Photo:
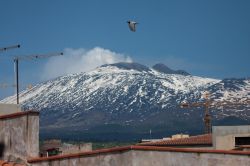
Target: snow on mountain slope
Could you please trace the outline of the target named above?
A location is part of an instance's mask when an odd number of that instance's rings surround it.
[[[233,79],[225,79],[216,84],[213,85],[208,88],[208,90],[210,93],[213,100],[212,107],[211,111],[217,119],[224,118],[230,116],[239,117],[237,118],[246,119],[250,119],[250,79],[246,78],[247,79],[237,79],[231,78]]]
[[[35,108],[39,110],[49,107],[55,104],[58,105],[66,105],[73,102],[76,106],[81,104],[84,100],[86,102],[97,93],[103,93],[107,91],[117,96],[112,98],[113,102],[119,96],[115,94],[124,95],[128,95],[128,91],[131,87],[137,87],[132,92],[142,97],[149,97],[156,98],[157,94],[161,94],[161,100],[167,102],[168,100],[163,96],[171,96],[179,94],[187,94],[191,92],[215,84],[221,80],[218,80],[193,76],[188,76],[160,73],[156,71],[145,67],[144,69],[139,71],[135,68],[127,69],[120,68],[112,65],[107,65],[98,68],[87,73],[74,74],[65,76],[43,83],[36,85],[32,89],[23,91],[20,94],[20,103],[26,106]],[[15,95],[0,101],[3,103],[15,103],[16,99]],[[154,91],[155,95],[151,96],[147,95],[150,91]],[[171,95],[167,92],[171,91]]]
[[[180,103],[183,101],[195,102],[202,101],[202,95],[204,91],[209,91],[213,100],[218,101],[236,102],[249,100],[250,88],[250,79],[227,79],[221,80],[201,77],[184,74],[167,74],[136,63],[116,63],[118,64],[104,65],[88,72],[68,75],[64,76],[36,85],[31,89],[20,92],[20,103],[26,108],[40,110],[41,122],[41,126],[44,127],[50,126],[64,128],[71,126],[88,129],[91,126],[106,124],[112,124],[133,125],[140,123],[159,125],[168,124],[184,128],[188,125],[181,125],[184,121],[191,125],[187,122],[197,120],[202,123],[202,117],[204,112],[196,109],[184,110],[180,108]],[[250,119],[249,104],[243,107],[226,109],[220,107],[211,110],[213,117],[220,119],[231,116],[239,117],[243,119]],[[11,96],[1,101],[3,103],[15,103],[17,97]]]
[[[244,102],[250,99],[250,79],[225,79],[220,82],[210,87],[211,90],[217,92],[213,94],[213,99],[214,97],[216,101],[220,101],[237,102],[245,103]]]

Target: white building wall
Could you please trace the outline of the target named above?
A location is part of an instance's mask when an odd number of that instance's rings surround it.
[[[212,131],[212,140],[214,149],[229,150],[234,149],[235,147],[235,137],[250,137],[250,125],[243,125],[241,126],[213,126]]]

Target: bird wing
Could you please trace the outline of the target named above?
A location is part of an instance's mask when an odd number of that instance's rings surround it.
[[[130,30],[134,32],[135,32],[136,28],[135,27],[135,23],[130,22],[129,25]]]
[[[130,23],[129,26],[130,30],[133,31],[134,31],[134,27],[133,24]]]
[[[136,31],[136,24],[139,24],[137,22],[129,20],[128,22],[127,20],[128,25],[130,30],[134,32]]]

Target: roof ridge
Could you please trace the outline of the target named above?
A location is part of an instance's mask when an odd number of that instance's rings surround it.
[[[184,148],[165,147],[151,146],[147,146],[129,145],[131,146],[116,147],[112,148],[102,149],[85,152],[84,152],[69,154],[54,156],[46,157],[42,157],[30,158],[26,161],[29,163],[33,163],[47,161],[57,160],[69,158],[76,158],[88,156],[101,154],[118,152],[122,152],[132,150],[159,151],[177,152],[196,153],[214,153],[223,154],[242,155],[250,155],[250,152],[248,151],[225,150],[220,150],[204,149]]]
[[[0,161],[0,166],[26,166],[24,165],[19,163],[13,162],[9,162],[1,160]]]
[[[184,138],[179,138],[167,140],[163,140],[152,142],[150,142],[140,143],[136,145],[142,146],[145,145],[152,146],[156,146],[163,145],[161,146],[168,145],[192,145],[192,144],[196,145],[200,144],[201,145],[208,145],[212,144],[212,134],[205,134],[201,135],[192,136]]]

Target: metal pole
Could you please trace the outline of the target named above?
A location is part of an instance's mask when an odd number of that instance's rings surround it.
[[[16,76],[16,90],[17,104],[19,104],[19,79],[18,66],[18,59],[17,58],[13,61],[15,62]]]
[[[15,65],[16,69],[16,90],[17,96],[16,94],[17,100],[17,104],[19,104],[19,75],[18,71],[19,73],[18,64],[19,62],[17,61],[24,59],[32,59],[41,58],[45,58],[53,56],[63,55],[63,53],[59,53],[61,54],[52,54],[48,55],[50,54],[44,55],[37,55],[23,56],[15,57],[14,60]]]
[[[18,45],[9,46],[2,48],[0,48],[0,52],[10,50],[8,49],[20,48],[20,47],[19,43]]]

